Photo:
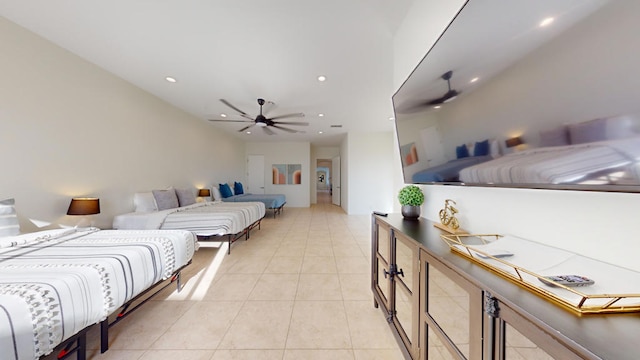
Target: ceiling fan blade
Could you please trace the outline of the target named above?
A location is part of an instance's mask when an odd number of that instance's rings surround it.
[[[263,131],[269,135],[275,135],[275,132],[274,132],[266,126],[262,127]]]
[[[243,132],[256,125],[255,123],[252,124],[247,126],[237,131],[239,132]]]
[[[251,120],[255,120],[253,118],[243,111],[233,105],[224,99],[220,99],[220,101],[240,114],[241,116]]]
[[[246,115],[248,114],[233,105],[226,100],[224,99],[220,99],[221,102],[231,108],[237,112],[242,115]]]
[[[299,117],[303,117],[305,116],[304,113],[294,113],[290,114],[286,114],[284,115],[275,116],[269,119],[269,120],[273,120],[286,118]]]
[[[276,125],[270,125],[277,129],[283,130],[291,133],[294,134],[298,132],[298,130],[295,130],[280,126]]]
[[[275,121],[272,123],[277,124],[295,125],[309,126],[308,125],[310,124],[307,122],[298,122],[280,121]]]
[[[237,120],[219,119],[207,119],[208,121],[217,122],[243,122],[241,123],[256,122],[253,120]]]

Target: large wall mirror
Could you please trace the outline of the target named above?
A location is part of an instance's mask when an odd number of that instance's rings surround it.
[[[432,48],[393,97],[398,137],[405,183],[437,183],[492,186],[640,192],[640,39],[640,1],[584,0],[468,0]]]

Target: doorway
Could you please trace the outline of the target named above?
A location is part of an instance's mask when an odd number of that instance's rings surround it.
[[[332,204],[340,206],[340,160],[339,156],[331,159],[317,159],[315,175],[316,175],[316,204]]]
[[[316,168],[315,175],[316,173],[316,194],[317,204],[331,204],[332,188],[332,183],[331,179],[332,171],[332,159],[317,159]]]

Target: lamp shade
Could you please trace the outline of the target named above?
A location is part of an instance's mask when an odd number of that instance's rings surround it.
[[[198,196],[201,197],[209,197],[211,195],[210,190],[211,189],[199,189]]]
[[[517,146],[523,144],[522,138],[520,137],[515,137],[508,139],[505,141],[507,149],[508,148],[509,148]]]
[[[72,199],[67,212],[67,215],[85,215],[100,214],[100,206],[98,198],[72,198]]]

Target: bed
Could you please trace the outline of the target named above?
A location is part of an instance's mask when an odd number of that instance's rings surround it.
[[[55,348],[81,334],[94,324],[108,322],[108,316],[164,280],[174,278],[185,265],[189,264],[197,246],[196,236],[187,231],[120,231],[91,228],[75,229],[52,230],[0,238],[0,347],[3,359],[36,359],[52,352]],[[79,358],[84,358],[83,349],[77,349]]]
[[[250,231],[256,227],[260,228],[260,223],[266,214],[265,205],[261,202],[243,202],[239,203],[225,202],[201,202],[181,207],[147,212],[134,212],[115,216],[113,222],[113,229],[147,229],[184,230],[191,231],[203,240],[212,240],[216,239],[229,242],[228,252],[230,253],[232,243],[241,238],[249,239]]]
[[[448,161],[446,163],[431,167],[413,174],[412,181],[417,183],[436,182],[455,182],[459,181],[459,176],[460,170],[473,165],[491,160],[494,158],[490,155],[486,155],[484,156],[477,156],[465,157]]]
[[[632,179],[636,184],[640,179],[638,164],[640,157],[640,138],[635,137],[625,139],[609,140],[562,146],[541,147],[517,152],[486,162],[463,169],[460,173],[460,180],[467,183],[492,183],[496,184],[505,183],[578,184],[590,181],[599,181],[607,183],[613,183]]]
[[[265,204],[266,209],[271,209],[275,218],[277,214],[281,213],[286,203],[286,199],[285,195],[281,194],[257,194],[243,193],[245,194],[233,195],[222,199],[223,202],[261,202]]]
[[[222,183],[218,184],[218,187],[213,186],[213,197],[215,201],[234,202],[251,202],[255,201],[264,203],[266,208],[273,210],[274,218],[275,218],[277,214],[281,213],[286,202],[286,196],[283,194],[259,194],[245,193],[243,183],[235,181],[232,187],[229,183]]]

